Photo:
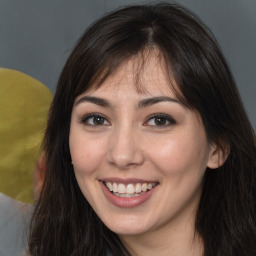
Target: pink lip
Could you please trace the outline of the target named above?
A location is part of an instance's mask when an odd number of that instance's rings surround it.
[[[100,181],[100,184],[102,188],[104,194],[107,199],[113,204],[118,207],[125,208],[130,208],[138,206],[142,204],[150,199],[153,193],[154,193],[158,186],[155,187],[146,193],[136,197],[126,198],[116,196],[110,192],[106,186],[104,185],[102,181]],[[131,182],[131,180],[128,182],[133,183],[139,183],[139,181],[137,179],[136,182]],[[126,181],[125,183],[121,182],[124,184],[128,184]],[[113,182],[113,179],[110,180]],[[146,182],[144,181],[143,181],[144,183]]]

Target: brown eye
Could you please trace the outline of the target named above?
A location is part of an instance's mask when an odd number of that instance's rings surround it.
[[[172,117],[164,114],[156,114],[152,116],[151,116],[145,124],[147,126],[152,126],[165,127],[175,124],[176,122]]]
[[[156,126],[157,125],[166,125],[167,121],[165,118],[155,118],[154,122]]]
[[[94,125],[103,125],[105,120],[103,117],[97,116],[99,117],[93,117],[92,120]]]
[[[102,116],[97,114],[90,114],[86,116],[80,121],[83,123],[83,124],[93,126],[99,126],[108,125],[110,124],[105,117]]]

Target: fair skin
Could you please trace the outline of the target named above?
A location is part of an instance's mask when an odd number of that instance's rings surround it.
[[[203,255],[203,250],[201,240],[195,233],[195,215],[201,195],[203,177],[206,167],[217,168],[220,162],[218,149],[207,141],[206,134],[199,114],[186,108],[177,98],[173,92],[157,57],[153,54],[147,61],[140,74],[142,86],[147,89],[140,93],[135,89],[134,68],[135,58],[124,64],[97,89],[92,89],[80,95],[76,98],[72,113],[69,139],[71,156],[77,181],[83,194],[105,225],[114,232],[118,234],[121,240],[132,255],[162,256],[166,255],[170,256]],[[110,192],[115,187],[115,193]],[[143,192],[143,185],[147,190]]]

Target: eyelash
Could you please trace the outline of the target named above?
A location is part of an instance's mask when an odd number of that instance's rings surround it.
[[[163,128],[172,125],[176,124],[176,121],[170,116],[165,114],[157,113],[159,114],[154,114],[148,117],[147,121],[142,125],[147,126],[155,126],[158,128]],[[97,113],[90,113],[82,118],[81,121],[84,125],[93,126],[102,126],[109,125],[110,123],[105,116],[102,115]],[[157,125],[158,124],[152,125],[147,124],[152,120],[154,120],[154,118],[156,123],[156,119],[160,119],[158,121],[162,120],[165,123],[161,124]],[[96,123],[92,124],[88,123],[88,122],[91,118],[92,122],[94,122],[93,119],[95,120],[95,118],[100,118],[103,122],[104,123],[94,124]],[[107,124],[105,123],[106,121],[107,123]],[[167,125],[166,123],[167,121]]]

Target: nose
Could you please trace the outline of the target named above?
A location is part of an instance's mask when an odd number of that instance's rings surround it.
[[[144,161],[144,155],[138,132],[135,131],[126,127],[126,128],[122,129],[118,129],[114,130],[109,142],[107,157],[107,161],[112,165],[114,165],[118,168],[124,170],[138,166],[142,165]]]

